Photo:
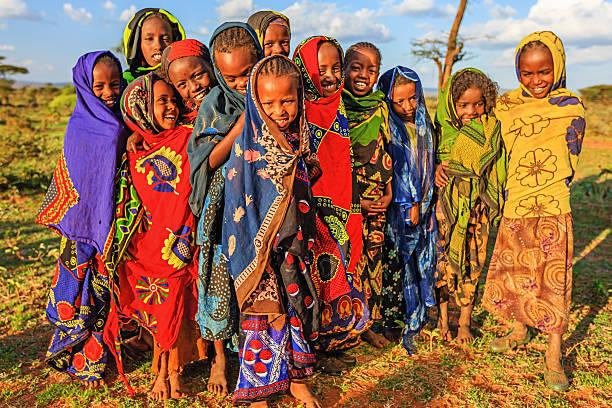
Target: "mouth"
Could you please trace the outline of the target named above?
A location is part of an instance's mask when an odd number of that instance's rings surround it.
[[[279,129],[285,129],[288,125],[288,119],[284,118],[285,119],[273,119]]]
[[[246,89],[237,89],[235,90],[241,94],[241,95],[246,96]]]
[[[335,82],[331,82],[325,81],[320,83],[323,91],[326,92],[332,93],[336,91],[337,87],[337,83]]]
[[[162,54],[159,52],[155,52],[157,53],[152,54],[151,58],[157,63],[159,63],[161,62]]]
[[[533,93],[537,95],[544,93],[546,91],[546,87],[536,87],[534,88],[530,88]]]
[[[165,121],[174,122],[176,121],[177,117],[175,113],[166,113],[168,114],[164,114],[163,118]]]
[[[102,100],[102,101],[107,107],[112,108],[114,107],[115,103],[115,99],[111,99],[113,100]]]
[[[361,91],[365,91],[368,87],[368,85],[366,82],[362,81],[355,81],[353,86],[355,90]]]
[[[193,98],[196,101],[201,101],[207,95],[208,91],[207,89],[203,89],[194,95]]]
[[[464,124],[468,124],[474,119],[476,119],[476,117],[463,117],[462,119],[462,123]]]

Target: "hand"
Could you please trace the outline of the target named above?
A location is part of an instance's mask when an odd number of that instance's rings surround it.
[[[445,161],[436,166],[435,175],[435,184],[436,186],[441,188],[445,187],[448,183],[448,174],[447,176],[446,171],[448,168],[448,161]]]
[[[420,221],[420,203],[416,202],[418,203],[414,203],[412,207],[410,208],[409,213],[410,220],[413,225],[418,225]]]
[[[139,150],[150,150],[150,146],[148,144],[140,134],[134,131],[128,138],[126,144],[126,149],[128,152],[135,153]]]
[[[382,213],[386,212],[386,208],[381,204],[380,200],[375,201],[364,199],[361,200],[362,214],[369,216],[373,216]]]
[[[390,194],[382,196],[379,200],[375,201],[378,203],[379,203],[381,209],[382,208],[385,212],[392,200],[392,195]]]

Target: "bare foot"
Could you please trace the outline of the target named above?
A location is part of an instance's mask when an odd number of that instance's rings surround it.
[[[473,342],[474,338],[473,334],[472,334],[469,326],[459,326],[457,335],[456,340],[460,343],[468,343]]]
[[[453,340],[452,332],[451,334],[449,327],[448,306],[448,301],[444,301],[438,300],[438,318],[437,329],[438,327],[440,337],[444,343]]]
[[[223,396],[227,395],[226,361],[225,354],[223,348],[223,341],[214,341],[215,355],[212,360],[210,374],[207,389],[209,392],[219,396]]]
[[[105,381],[102,379],[98,380],[88,381],[82,381],[88,389],[98,389],[106,385]]]
[[[306,383],[302,381],[298,380],[292,380],[290,384],[290,391],[291,395],[299,401],[303,403],[306,408],[322,408],[321,404],[318,398],[312,392]]]
[[[189,391],[184,384],[182,380],[182,376],[177,372],[172,372],[169,376],[170,394],[170,398],[183,398],[189,395]]]
[[[268,402],[264,400],[265,401],[261,401],[253,402],[249,405],[249,407],[254,408],[265,408],[269,407]]]
[[[449,342],[453,340],[453,336],[448,325],[449,324],[444,324],[440,321],[439,320],[437,327],[439,331],[440,338],[441,338],[443,342]]]
[[[458,332],[456,340],[460,343],[468,343],[473,341],[474,337],[471,331],[471,316],[473,308],[473,305],[469,305],[467,306],[462,306],[460,314]]]
[[[389,341],[384,337],[374,332],[374,331],[370,329],[363,333],[362,337],[365,341],[371,345],[376,348],[382,348],[386,347],[389,343]]]
[[[150,394],[151,398],[157,401],[163,401],[169,399],[169,391],[168,378],[160,373],[157,377],[155,381],[152,389]]]

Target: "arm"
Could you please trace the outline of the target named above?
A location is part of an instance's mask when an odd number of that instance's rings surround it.
[[[223,139],[217,143],[210,154],[208,163],[209,169],[213,170],[221,166],[228,158],[235,140],[242,132],[244,125],[244,111],[231,129]]]
[[[361,204],[364,211],[367,215],[373,215],[386,212],[387,209],[392,199],[392,186],[391,182],[387,182],[383,196],[379,199],[375,201],[361,199]]]

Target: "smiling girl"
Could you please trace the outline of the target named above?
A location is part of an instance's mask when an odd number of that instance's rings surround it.
[[[291,31],[288,17],[276,11],[267,10],[265,11],[258,11],[249,17],[247,22],[256,32],[264,53],[264,56],[279,55],[289,56],[290,51]]]

